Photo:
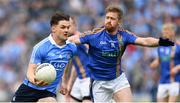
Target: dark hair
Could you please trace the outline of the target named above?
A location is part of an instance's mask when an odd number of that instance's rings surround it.
[[[50,22],[50,24],[51,26],[56,25],[57,25],[59,21],[64,20],[65,20],[69,21],[70,17],[70,16],[61,12],[56,12],[56,13],[52,15]]]
[[[109,12],[114,12],[118,14],[118,19],[121,20],[123,16],[123,11],[117,6],[111,5],[107,7],[105,13],[107,14]]]

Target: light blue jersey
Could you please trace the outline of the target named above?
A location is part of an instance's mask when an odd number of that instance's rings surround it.
[[[56,72],[56,77],[55,81],[54,81],[50,84],[46,86],[37,86],[33,84],[26,78],[23,82],[26,85],[35,89],[40,90],[45,90],[49,91],[53,93],[56,93],[56,89],[59,83],[61,83],[61,79],[65,68],[66,66],[76,53],[77,49],[76,45],[74,43],[66,42],[66,45],[60,46],[56,44],[51,35],[50,36],[46,38],[40,42],[36,45],[34,46],[31,57],[30,62],[30,63],[35,64],[49,63],[53,65],[55,67],[57,74]]]

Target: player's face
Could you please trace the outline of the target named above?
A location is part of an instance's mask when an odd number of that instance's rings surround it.
[[[168,27],[164,27],[162,30],[163,36],[170,39],[171,38],[173,38],[175,34],[175,32],[172,28],[167,26]]]
[[[110,31],[111,33],[113,31],[118,27],[119,23],[118,14],[114,12],[108,12],[107,14],[106,12],[105,22],[105,26],[106,30]]]
[[[68,36],[74,35],[75,30],[76,32],[76,27],[75,20],[71,18],[70,19],[70,30],[69,31],[70,35]]]
[[[54,28],[53,32],[54,31],[53,33],[56,35],[59,40],[66,41],[68,37],[69,33],[70,23],[70,21],[62,20],[63,21],[59,21],[58,25],[56,25],[52,28]]]

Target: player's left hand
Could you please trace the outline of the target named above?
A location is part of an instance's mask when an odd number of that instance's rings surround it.
[[[59,91],[62,95],[67,95],[68,94],[68,90],[66,86],[65,87],[64,83],[62,83]]]
[[[168,38],[164,38],[160,37],[159,40],[159,45],[162,46],[174,46],[174,42],[169,40]]]
[[[75,42],[73,41],[80,38],[80,32],[77,31],[76,34],[68,37],[68,41],[73,42]]]
[[[65,88],[61,88],[59,92],[63,95],[66,95],[67,93],[67,89]]]

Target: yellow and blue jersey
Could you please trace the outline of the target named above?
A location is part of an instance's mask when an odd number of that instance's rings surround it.
[[[63,74],[64,70],[66,66],[69,62],[69,60],[73,58],[73,57],[76,53],[77,52],[77,48],[75,44],[74,43],[66,42],[66,45],[60,46],[56,44],[51,35],[50,36],[46,38],[40,42],[36,45],[34,47],[31,56],[30,63],[35,64],[48,63],[52,64],[55,68],[57,73],[56,74],[56,79],[50,84],[46,86],[41,86],[43,87],[37,86],[35,85],[30,82],[29,81],[27,78],[23,81],[24,84],[30,87],[34,88],[38,90],[46,90],[51,92],[55,94],[56,93],[56,89],[57,85],[61,82],[61,78]]]
[[[166,83],[170,83],[172,78],[174,80],[177,82],[179,82],[180,80],[180,72],[177,73],[174,77],[170,75],[171,68],[172,68],[177,65],[180,64],[180,45],[176,44],[175,46],[174,55],[173,53],[174,57],[173,55],[174,59],[173,60],[171,59],[171,55],[173,50],[174,49],[170,46],[167,47],[163,46],[158,47],[158,52],[160,63],[160,81],[158,81],[162,84]],[[171,64],[171,61],[173,63],[173,67]]]
[[[163,83],[170,83],[170,73],[171,65],[170,67],[171,57],[172,47],[170,46],[167,47],[163,46],[159,46],[158,49],[158,54],[160,62],[160,81],[158,82]]]
[[[122,73],[121,64],[121,58],[125,49],[128,44],[133,44],[135,41],[137,37],[134,35],[126,31],[121,30],[120,29],[116,35],[112,35],[107,32],[104,28],[99,28],[101,29],[98,29],[94,32],[92,32],[88,35],[84,35],[81,37],[80,38],[80,42],[83,43],[89,44],[89,53],[88,51],[89,57],[89,62],[88,66],[90,70],[91,76],[92,79],[97,80],[111,80],[116,78]]]
[[[85,78],[90,77],[90,72],[88,67],[87,66],[89,62],[88,54],[87,51],[87,47],[85,45],[81,44],[82,45],[78,45],[77,48],[77,53],[73,60],[73,63],[75,67],[75,69],[77,73],[78,78],[81,79]]]

